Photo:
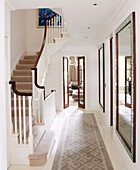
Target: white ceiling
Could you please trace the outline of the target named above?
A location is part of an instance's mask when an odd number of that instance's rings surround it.
[[[63,13],[66,20],[68,24],[68,28],[71,36],[72,41],[78,44],[78,43],[83,44],[96,44],[99,36],[109,24],[112,20],[118,10],[124,2],[128,0],[6,0],[16,9],[28,9],[44,7],[53,8],[62,8]],[[99,4],[96,6],[92,5],[95,3]],[[90,27],[90,29],[87,28]]]

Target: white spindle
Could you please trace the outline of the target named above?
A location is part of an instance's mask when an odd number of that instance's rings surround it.
[[[55,15],[54,17],[54,40],[55,38]]]
[[[22,144],[22,126],[21,113],[21,96],[18,96],[19,108],[19,134],[20,144]]]
[[[50,19],[49,22],[49,43],[51,43],[51,30]]]
[[[51,20],[51,27],[52,25],[51,30],[51,42],[53,45],[53,29],[54,31],[53,26],[53,17]]]
[[[17,105],[16,94],[14,92],[14,114],[15,128],[15,134],[17,134]]]
[[[61,21],[62,19],[61,23],[62,21],[62,33],[64,33],[64,17],[61,16]]]
[[[59,16],[59,38],[61,38],[61,34],[60,27],[60,14]]]
[[[25,96],[23,96],[23,119],[24,133],[24,144],[26,144],[26,121],[25,108]]]
[[[40,123],[40,100],[39,98],[38,107],[38,123]]]
[[[65,32],[65,21],[64,23],[64,34]]]
[[[29,135],[32,135],[32,117],[31,104],[31,96],[28,97],[29,113]]]
[[[48,34],[48,44],[49,42],[49,36],[50,32],[49,27],[49,20],[47,20],[47,24]]]
[[[34,149],[33,146],[33,140],[32,127],[32,114],[31,105],[31,101],[32,97],[30,95],[28,98],[29,114],[29,142],[30,148],[29,153],[32,154]]]

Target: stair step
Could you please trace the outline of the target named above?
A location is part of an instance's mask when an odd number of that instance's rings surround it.
[[[19,60],[19,64],[35,64],[36,60],[30,60],[32,59],[29,60],[25,59],[23,60]]]
[[[26,55],[28,56],[24,56],[24,59],[37,59],[38,55]]]
[[[13,72],[13,76],[32,76],[32,74],[31,70],[14,70]]]
[[[35,151],[34,153],[29,155],[30,165],[33,166],[41,166],[45,164],[46,164],[47,161],[51,150],[54,144],[55,138],[54,138],[55,136],[54,131],[50,130],[46,131],[45,132]]]
[[[32,70],[30,69],[34,67],[34,64],[27,65],[23,65],[19,64],[17,66],[16,64],[16,69],[19,70]]]
[[[23,89],[28,90],[32,90],[32,83],[28,82],[30,83],[26,82],[17,82],[16,85],[17,90],[25,90]]]
[[[45,125],[34,125],[33,128],[34,144],[34,147],[35,149],[42,138],[45,132],[45,128],[46,130]]]
[[[32,76],[12,76],[11,79],[12,81],[21,82],[32,82]]]

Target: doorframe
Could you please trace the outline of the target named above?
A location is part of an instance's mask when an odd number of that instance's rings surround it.
[[[82,57],[78,57],[78,107],[81,108],[85,109],[85,56],[80,56]],[[83,62],[84,65],[83,68],[84,79],[83,77],[84,82],[84,86],[83,84],[84,88],[82,89],[84,89],[83,96],[83,102],[84,100],[83,104],[84,105],[80,104],[80,100],[79,89],[80,86],[79,81],[79,59],[83,59],[84,64]]]
[[[113,126],[113,37],[111,37],[110,40],[110,126]]]
[[[87,99],[87,68],[86,70],[87,66],[86,63],[87,65],[87,53],[84,53],[82,56],[80,53],[80,56],[78,52],[74,54],[73,55],[70,51],[70,53],[66,53],[65,55],[62,55],[61,60],[61,78],[62,76],[61,80],[62,86],[61,84],[62,90],[61,92],[62,96],[62,101],[61,99],[62,103],[60,111],[62,109],[66,109],[64,107],[64,105],[63,94],[64,96],[63,91],[63,57],[68,57],[69,58],[71,56],[83,57],[84,55],[85,59],[85,111],[87,108],[87,101],[86,103]]]
[[[69,87],[68,87],[68,84],[67,84],[67,93],[68,93],[67,97],[68,96],[68,99],[67,100],[68,100],[68,104],[65,105],[65,85],[64,85],[64,60],[67,59],[67,72],[69,72],[69,60],[68,60],[68,57],[65,57],[63,56],[63,106],[65,110],[65,108],[69,107]],[[69,74],[68,77],[69,77]],[[68,83],[68,82],[67,83]]]

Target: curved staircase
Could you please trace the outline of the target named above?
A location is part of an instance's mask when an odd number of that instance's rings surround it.
[[[56,113],[55,102],[55,91],[53,90],[49,95],[45,96],[45,86],[39,85],[44,81],[42,81],[45,77],[48,70],[48,64],[50,64],[50,57],[63,47],[65,43],[69,40],[69,35],[63,20],[63,24],[58,27],[47,25],[51,21],[54,25],[57,15],[55,14],[54,16],[50,17],[45,20],[45,27],[43,43],[42,42],[41,50],[34,55],[26,55],[20,59],[12,73],[10,84],[12,85],[11,90],[11,122],[12,126],[11,143],[11,164],[21,164],[35,166],[40,166],[46,163],[55,140],[55,133],[48,128],[51,124],[54,119]],[[62,20],[59,15],[57,19]],[[56,36],[56,28],[58,33]],[[50,33],[51,35],[51,40],[50,37]],[[39,76],[39,79],[36,77]],[[46,117],[46,113],[48,114]]]
[[[40,166],[46,163],[47,161],[48,154],[53,145],[54,141],[54,132],[49,130],[50,131],[46,131],[45,125],[43,123],[41,124],[36,124],[34,115],[32,113],[32,122],[33,142],[33,146],[34,150],[33,154],[31,154],[29,155],[30,165],[33,166]],[[38,55],[27,55],[29,56],[24,56],[23,58],[19,60],[19,62],[16,66],[15,70],[14,70],[12,75],[11,78],[12,81],[16,81],[16,87],[18,91],[26,93],[32,93],[32,75],[31,68],[33,68],[37,59]],[[26,126],[26,144],[28,143],[29,133],[29,112],[28,99],[26,96],[25,100]],[[12,119],[13,127],[15,126],[14,115],[14,93],[12,89],[11,90],[11,107]],[[19,133],[19,106],[18,99],[16,96],[17,112],[17,133]],[[23,122],[23,103],[23,99],[21,99],[21,122]],[[22,143],[24,143],[24,138],[23,133],[24,135],[24,130],[23,123],[22,124]],[[20,143],[19,136],[18,137],[18,144]]]

